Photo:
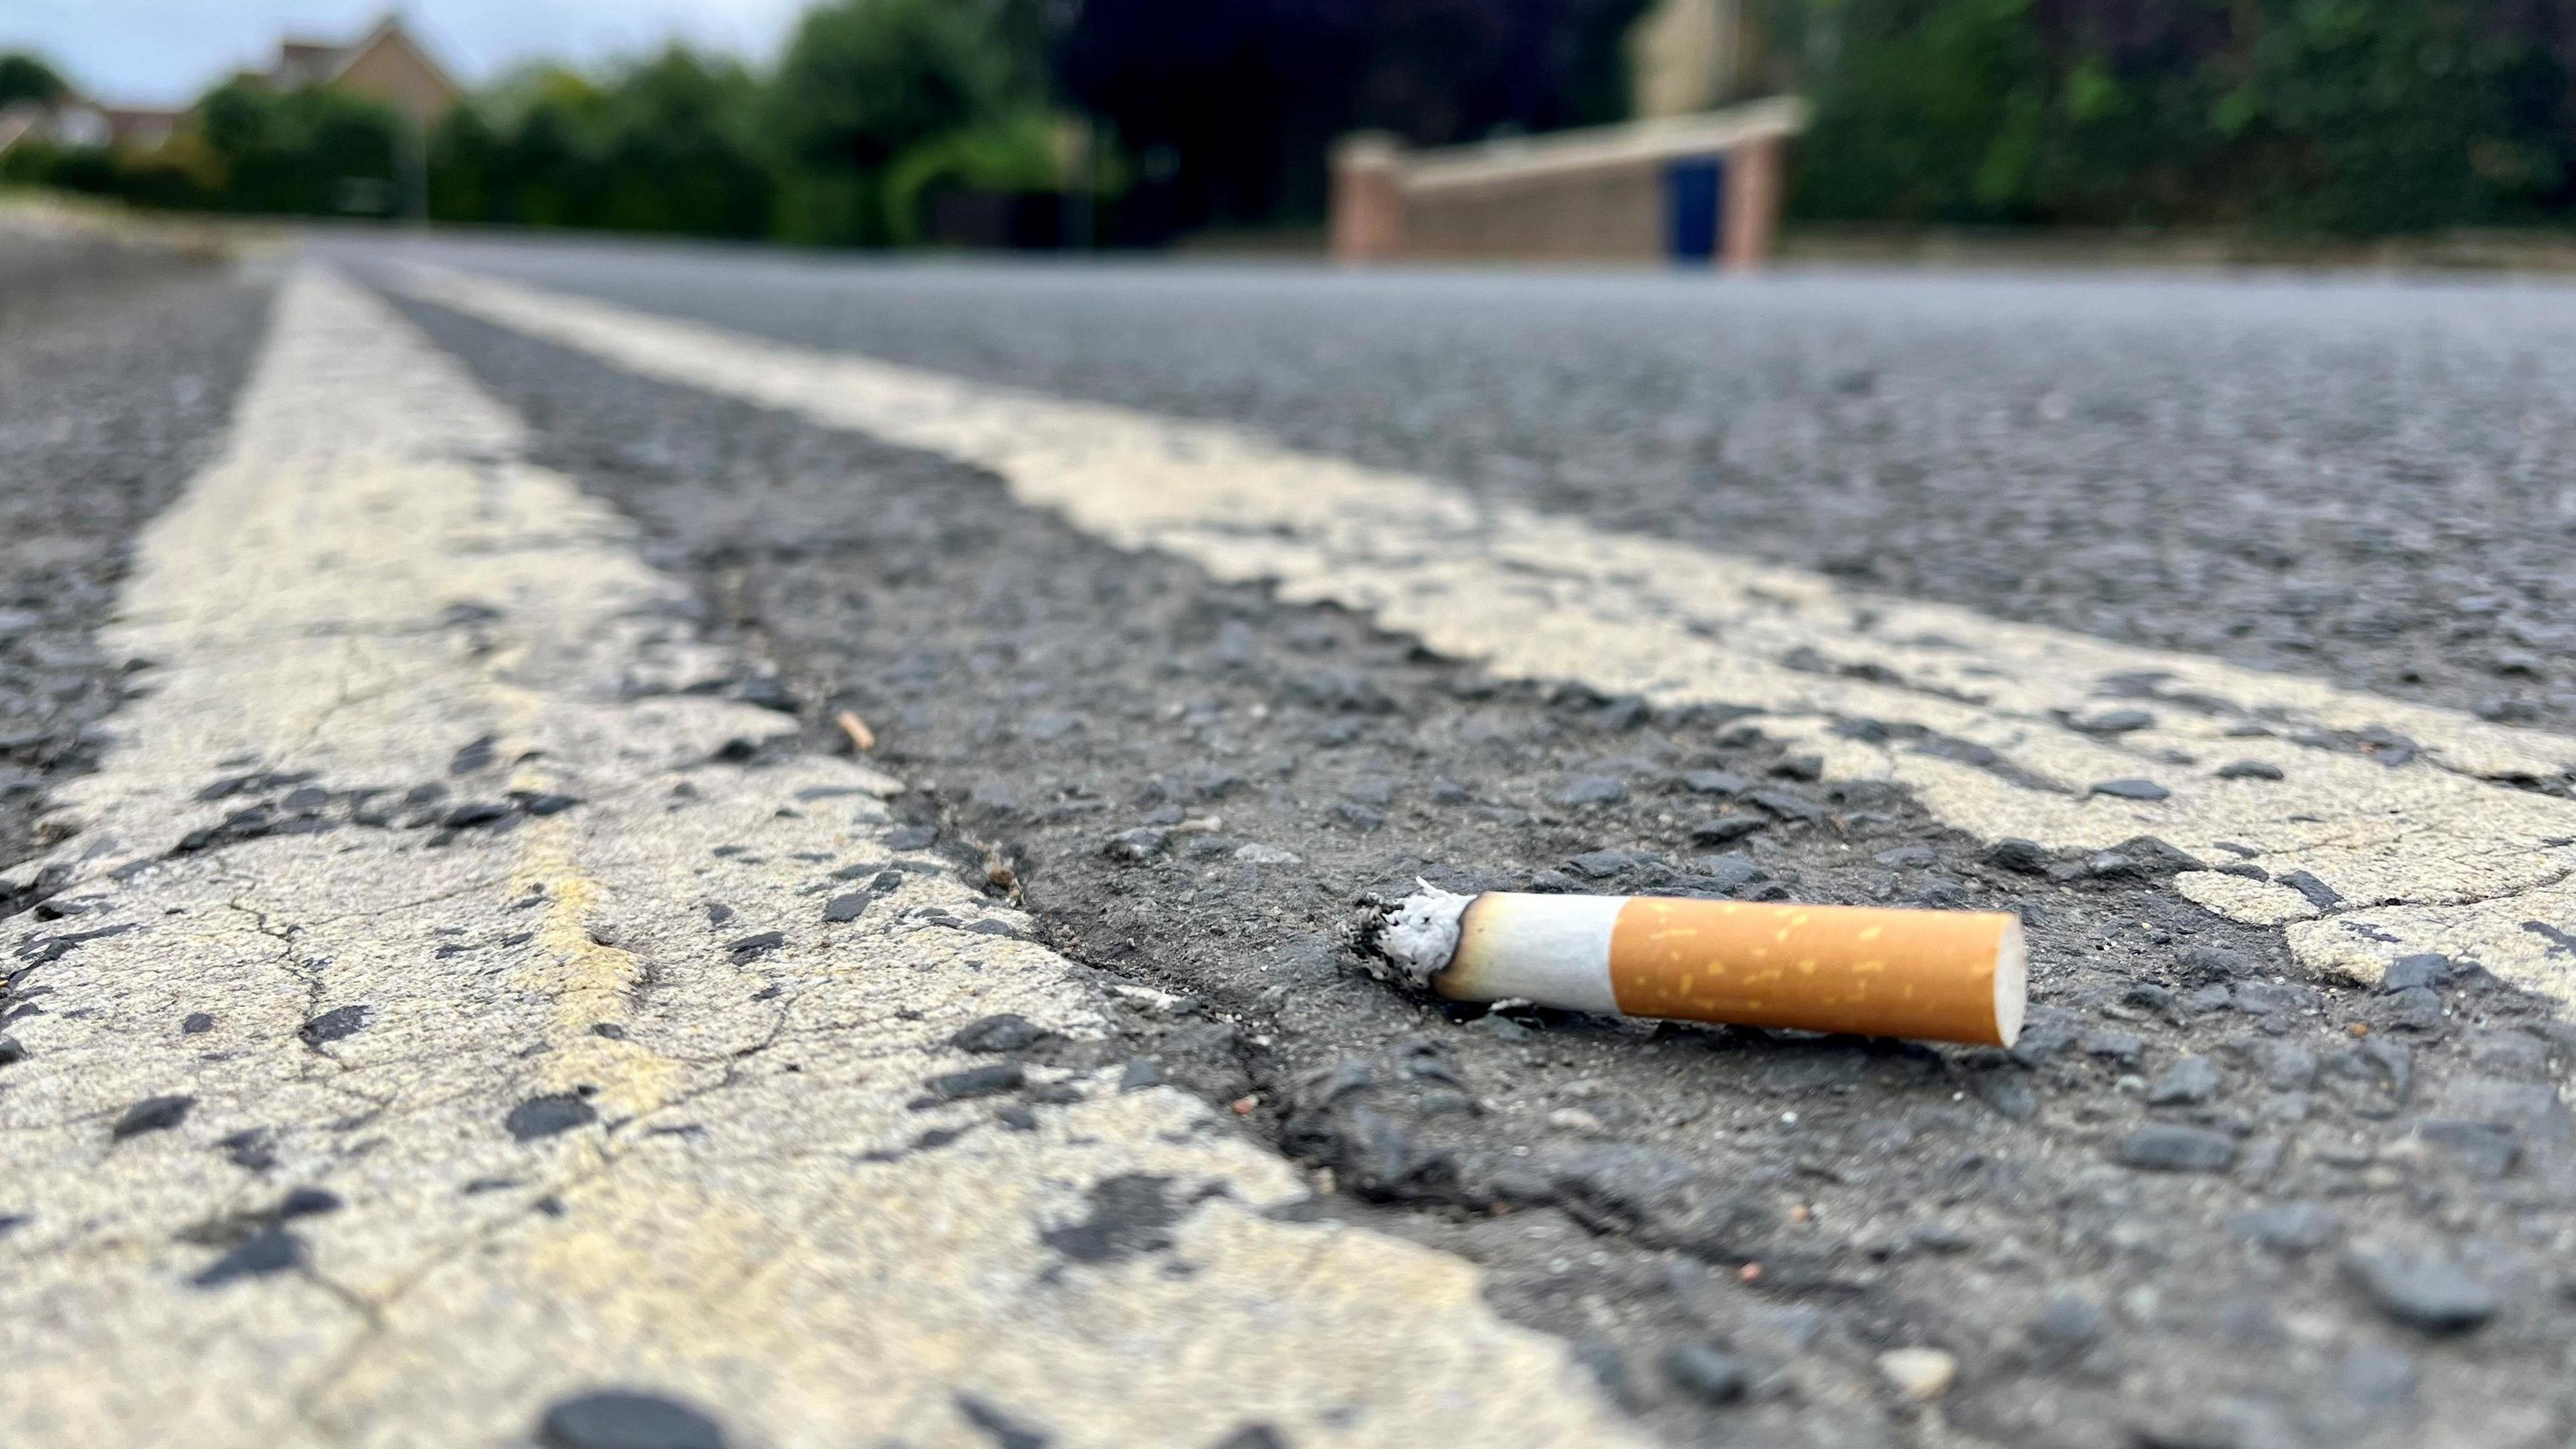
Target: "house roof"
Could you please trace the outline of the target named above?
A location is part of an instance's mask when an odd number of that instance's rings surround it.
[[[403,25],[400,11],[389,11],[364,33],[348,43],[336,43],[289,37],[280,41],[278,60],[269,73],[270,83],[288,88],[331,83],[338,80],[370,52],[386,44],[400,44],[448,92],[461,95],[462,89],[427,49]]]

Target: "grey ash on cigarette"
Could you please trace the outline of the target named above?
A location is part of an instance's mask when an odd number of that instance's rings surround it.
[[[1475,896],[1446,891],[1417,879],[1417,891],[1398,900],[1366,906],[1355,934],[1355,945],[1363,961],[1382,977],[1390,974],[1416,989],[1427,989],[1434,978],[1451,963],[1459,945],[1463,915]]]

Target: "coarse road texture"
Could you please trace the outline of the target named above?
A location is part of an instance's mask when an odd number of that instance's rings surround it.
[[[1494,1315],[1465,1263],[1357,1227],[1297,1217],[1301,1178],[1179,1090],[1138,1081],[1100,1049],[1106,996],[928,858],[879,801],[901,787],[858,763],[763,754],[779,716],[689,689],[728,664],[683,638],[687,599],[638,560],[617,518],[521,456],[518,427],[371,297],[311,271],[289,284],[228,451],[145,536],[113,646],[159,664],[102,770],[57,792],[85,829],[69,884],[16,927],[7,1094],[11,1269],[0,1295],[9,1438],[41,1444],[700,1444],[712,1421],[740,1443],[1623,1443],[1632,1437],[1560,1345]],[[661,1438],[606,1431],[620,1414],[660,1425]]]
[[[125,671],[94,645],[94,629],[113,606],[132,533],[169,503],[217,438],[264,322],[263,291],[224,270],[74,231],[0,228],[0,862],[27,858],[47,785],[88,768],[98,740],[93,727],[121,698]]]
[[[11,874],[45,904],[16,919],[0,1115],[39,1166],[5,1200],[11,1427],[84,1412],[221,1442],[716,1443],[1261,1444],[1474,1442],[2251,1446],[2557,1444],[2570,1434],[2576,1177],[2559,1090],[2571,1052],[2568,740],[2516,713],[2428,672],[2398,700],[2359,645],[2311,660],[2344,687],[2248,670],[2260,652],[1897,577],[1927,605],[1703,547],[1694,518],[1736,517],[1725,545],[1800,561],[1802,474],[1776,459],[1667,493],[1503,488],[1513,452],[1458,411],[1483,386],[1487,423],[1596,460],[1658,431],[1622,399],[1743,430],[1834,416],[1859,390],[1846,374],[1747,383],[1804,309],[1839,366],[1893,376],[1964,305],[2046,311],[2050,287],[1932,284],[1883,326],[1838,285],[926,272],[688,252],[342,248],[391,305],[316,272],[290,286],[228,456],[151,535],[109,652],[156,659],[99,776],[56,788],[62,846]],[[2034,1025],[2011,1054],[1432,1007],[1369,980],[1343,939],[1354,905],[1422,874],[1440,883],[2013,907],[2033,926]],[[1733,381],[1658,404],[1651,376],[1592,381],[1532,336],[1634,344],[1659,308],[1682,314],[1651,350]],[[1424,398],[1426,456],[1299,430]],[[1417,376],[1377,312],[1452,344],[1464,365]],[[2409,318],[2417,292],[2317,287],[2327,309]],[[2251,367],[2311,340],[2280,315],[2243,327]],[[1920,509],[1946,529],[1989,506],[1955,473]],[[2341,437],[2353,396],[2317,373],[2310,433]],[[843,708],[874,723],[875,760],[832,759]],[[2101,556],[2047,568],[2110,589],[2139,569]],[[2163,543],[2194,578],[2225,578],[2188,531]],[[2154,355],[2098,313],[2080,346]],[[2162,616],[2194,628],[2230,605],[2202,592]],[[1891,428],[1943,412],[1894,389]],[[1225,378],[1310,394],[1283,411]],[[1692,329],[1712,305],[1771,323]],[[1096,370],[1054,369],[1092,331]],[[2559,486],[2543,456],[2512,487]]]
[[[2576,293],[2558,284],[2069,277],[2057,279],[1788,274],[1726,289],[1688,278],[1402,274],[1357,279],[1243,268],[853,267],[639,248],[474,247],[477,270],[803,345],[855,351],[960,377],[1254,428],[1286,445],[1440,479],[1469,491],[2014,619],[2317,676],[2382,695],[2576,732],[2576,589],[2564,562],[2576,534],[2576,364],[2560,341],[2576,320]]]

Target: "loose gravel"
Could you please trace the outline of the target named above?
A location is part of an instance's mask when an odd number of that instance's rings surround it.
[[[59,779],[92,769],[99,741],[93,727],[132,689],[149,687],[149,662],[106,657],[94,643],[94,630],[112,608],[135,533],[170,501],[214,447],[264,327],[267,288],[218,262],[193,261],[133,244],[0,230],[0,865],[16,864],[35,852],[49,790]],[[0,915],[23,909],[32,899],[0,898]]]
[[[1193,1089],[1310,1168],[1321,1212],[1352,1217],[1479,1260],[1504,1311],[1569,1339],[1619,1398],[1675,1444],[1867,1445],[1947,1442],[1942,1424],[2008,1446],[2544,1445],[2576,1430],[2568,1345],[2576,1342],[2576,1161],[2558,1088],[2576,1057],[2576,1028],[2473,967],[2422,958],[2374,993],[2299,975],[2276,934],[2214,920],[2157,887],[2172,853],[2150,840],[2078,861],[2020,845],[1985,854],[1881,787],[1825,783],[1749,718],[1498,683],[1346,614],[1215,583],[1172,559],[1121,554],[1010,502],[993,478],[732,402],[654,384],[434,308],[405,310],[532,422],[536,455],[634,516],[657,563],[697,582],[708,628],[768,662],[769,673],[701,683],[797,714],[809,749],[850,749],[840,712],[863,719],[918,828],[971,882],[1027,905],[1051,943],[1131,1000],[1127,1080]],[[1347,945],[1355,909],[1420,877],[1454,888],[1631,891],[2015,908],[2032,927],[2035,1006],[2011,1053],[1442,1007],[1370,979]]]
[[[1865,586],[2146,645],[2178,648],[2517,722],[2576,732],[2576,372],[2576,288],[2543,283],[2334,279],[1777,275],[1760,279],[1394,273],[1358,278],[1287,269],[886,265],[715,258],[687,250],[467,247],[448,255],[476,267],[667,314],[1049,392],[1244,424],[1297,446],[1427,474],[1559,512],[1825,571]]]

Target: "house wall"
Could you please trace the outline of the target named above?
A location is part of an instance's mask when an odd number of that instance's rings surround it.
[[[1400,254],[1409,258],[1652,262],[1662,257],[1666,243],[1663,162],[1633,162],[1583,170],[1405,190]]]
[[[459,99],[453,87],[414,47],[396,38],[384,38],[368,46],[342,69],[332,83],[339,88],[389,104],[427,122],[444,115]]]

